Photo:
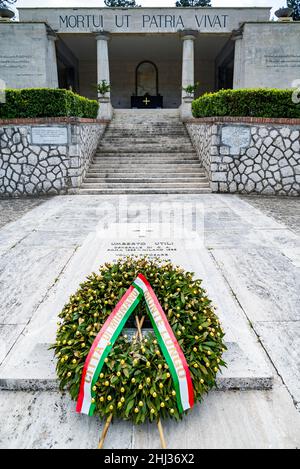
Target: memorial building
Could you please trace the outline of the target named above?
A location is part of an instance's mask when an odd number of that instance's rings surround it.
[[[198,194],[210,192],[298,196],[300,192],[300,129],[297,104],[300,100],[300,23],[287,16],[279,17],[278,21],[270,20],[271,8],[31,8],[20,8],[18,22],[3,16],[0,4],[0,87],[16,89],[38,88],[63,89],[59,92],[48,90],[2,93],[11,96],[33,96],[33,107],[37,104],[41,108],[24,118],[23,110],[31,110],[26,98],[10,98],[13,104],[19,99],[19,106],[14,114],[9,105],[0,125],[0,196],[15,196],[49,194]],[[245,91],[224,94],[236,98],[236,107],[230,100],[224,117],[224,106],[217,106],[216,113],[201,114],[191,109],[194,97],[224,89],[241,89],[246,88],[274,88],[274,90]],[[257,96],[248,109],[241,109],[244,96]],[[98,100],[100,105],[63,90],[71,90],[84,97]],[[41,106],[38,96],[50,96],[47,104]],[[82,103],[93,106],[94,112],[85,112]],[[64,96],[62,107],[56,95]],[[220,94],[206,101],[217,100]],[[50,107],[56,105],[55,113]],[[257,115],[257,104],[261,106]]]
[[[0,49],[0,77],[10,88],[43,87],[58,87],[71,89],[91,99],[96,97],[96,84],[104,80],[111,85],[110,97],[113,108],[180,108],[185,93],[181,88],[199,81],[199,94],[224,88],[265,87],[290,88],[294,80],[300,78],[300,22],[270,21],[270,8],[133,8],[129,9],[95,8],[19,8],[19,22],[0,21],[0,42],[6,46]]]

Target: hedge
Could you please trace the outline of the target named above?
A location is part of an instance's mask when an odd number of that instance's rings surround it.
[[[6,102],[0,105],[0,119],[48,117],[71,117],[96,118],[98,113],[98,102],[83,97],[68,90],[60,89],[54,89],[43,88],[39,89],[10,89],[6,90]]]
[[[293,103],[292,98],[293,90],[271,89],[264,89],[249,89],[223,90],[213,93],[206,93],[199,98],[193,101],[192,107],[193,111],[193,116],[197,118],[204,117],[226,116],[249,117],[284,118],[300,118],[300,104]]]

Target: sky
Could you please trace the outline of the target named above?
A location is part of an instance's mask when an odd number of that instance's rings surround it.
[[[37,6],[41,7],[45,6],[46,7],[64,7],[62,6],[71,7],[81,6],[88,7],[100,7],[104,5],[104,1],[98,0],[18,0],[17,6],[22,6],[33,7]],[[286,5],[286,0],[243,0],[242,2],[237,0],[212,0],[212,5],[215,7],[232,7],[263,6],[267,6],[274,7],[275,9]],[[175,6],[175,0],[137,0],[137,3],[145,7],[152,7]]]

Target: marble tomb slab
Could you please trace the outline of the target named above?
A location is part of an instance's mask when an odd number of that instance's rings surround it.
[[[226,342],[229,348],[226,358],[229,367],[218,376],[218,385],[220,389],[268,389],[272,387],[273,379],[273,371],[270,367],[254,333],[250,328],[243,313],[209,254],[196,234],[186,233],[183,238],[172,239],[165,237],[161,226],[143,227],[139,224],[123,224],[90,234],[82,246],[72,258],[58,281],[51,289],[46,299],[41,303],[28,327],[0,368],[0,389],[25,389],[29,390],[56,389],[57,385],[53,355],[48,349],[55,340],[57,316],[70,296],[77,290],[79,285],[92,271],[96,271],[102,263],[114,260],[127,254],[141,255],[145,254],[163,257],[193,272],[202,279],[209,296],[217,307],[219,316],[226,334]]]

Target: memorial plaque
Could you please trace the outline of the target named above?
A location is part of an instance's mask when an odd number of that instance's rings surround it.
[[[32,144],[41,145],[68,145],[68,131],[67,127],[50,127],[41,126],[37,127],[32,127]]]
[[[251,134],[250,133],[250,129],[245,127],[237,126],[227,126],[222,129],[222,144],[231,147],[231,153],[235,154],[239,154],[241,148],[245,148],[249,147],[250,143]]]

